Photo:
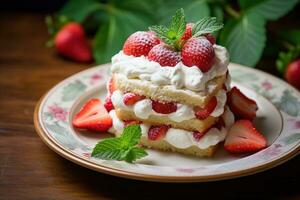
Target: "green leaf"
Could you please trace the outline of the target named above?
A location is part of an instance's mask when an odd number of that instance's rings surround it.
[[[285,90],[283,93],[279,102],[276,102],[274,103],[277,108],[284,111],[288,114],[295,117],[299,115],[300,111],[300,101],[294,96],[293,96],[291,91],[289,90]]]
[[[70,83],[62,89],[62,101],[69,101],[73,100],[85,90],[87,86],[85,84],[78,80],[74,81],[76,82],[72,82]]]
[[[230,54],[231,61],[234,62],[253,67],[257,63],[261,56],[264,49],[266,40],[265,27],[265,20],[258,15],[254,13],[245,13],[240,19],[236,20],[231,20],[226,23],[224,29],[221,33],[220,41],[222,45],[226,46]]]
[[[289,63],[290,63],[298,57],[300,56],[300,44],[294,47],[291,47],[289,51],[285,52],[280,52],[277,60],[276,61],[276,65],[277,69],[280,73],[284,74],[287,67]]]
[[[283,16],[291,10],[299,1],[299,0],[248,0],[238,0],[239,4],[242,9],[249,13],[250,12],[256,13],[258,15],[263,17],[268,20],[276,20],[281,17]]]
[[[60,11],[59,14],[62,15],[66,16],[77,22],[81,23],[89,16],[93,13],[100,10],[105,10],[105,8],[99,1],[95,0],[69,0]]]
[[[294,29],[290,30],[282,30],[279,34],[280,38],[282,38],[282,39],[291,43],[295,45],[300,45],[300,29]]]
[[[182,8],[184,8],[187,22],[192,22],[194,23],[205,17],[211,16],[210,15],[210,10],[208,4],[205,0],[198,0],[186,5]]]
[[[217,21],[216,17],[210,17],[212,18],[206,17],[204,18],[203,18],[197,22],[195,24],[192,29],[193,37],[198,37],[202,35],[207,33],[211,33],[220,30],[222,27],[223,29],[223,24]]]
[[[217,5],[213,5],[211,9],[212,11],[212,16],[217,18],[219,20],[217,21],[223,22],[224,20],[224,14],[221,6]]]
[[[174,41],[168,37],[169,29],[166,27],[159,25],[161,26],[153,26],[149,27],[149,31],[150,30],[156,33],[158,37],[162,40],[167,44],[172,45],[174,44]]]
[[[92,156],[98,158],[106,160],[120,160],[118,161],[124,160],[127,162],[134,162],[134,161],[147,155],[146,151],[143,149],[136,146],[138,144],[141,137],[141,129],[139,125],[130,125],[132,126],[127,126],[123,131],[122,135],[120,137],[112,138],[105,139],[99,142],[98,143],[94,148],[92,154]]]

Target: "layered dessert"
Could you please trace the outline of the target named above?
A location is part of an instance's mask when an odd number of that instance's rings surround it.
[[[107,85],[108,93],[104,106],[107,111],[106,117],[111,119],[106,128],[110,132],[119,136],[127,125],[138,124],[141,128],[142,135],[140,141],[140,145],[149,148],[198,156],[212,156],[220,142],[224,141],[229,131],[234,124],[236,119],[246,119],[251,122],[256,115],[257,106],[255,102],[244,95],[236,88],[230,88],[230,74],[228,73],[229,55],[225,47],[218,45],[214,37],[211,33],[222,28],[222,24],[217,22],[215,18],[205,18],[195,23],[186,23],[182,11],[178,11],[171,22],[169,27],[159,26],[150,27],[150,31],[139,31],[132,34],[125,42],[122,50],[112,57],[111,72],[112,76]],[[250,148],[246,141],[239,141],[235,139],[226,146],[233,151],[241,151],[241,143]],[[236,130],[240,130],[239,136],[247,134],[252,129],[247,122],[238,122]],[[262,144],[262,139],[255,133],[250,133],[259,139]],[[83,128],[79,126],[75,123],[76,127]],[[264,148],[260,143],[260,148]]]

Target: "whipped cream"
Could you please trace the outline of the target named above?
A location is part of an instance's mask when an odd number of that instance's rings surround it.
[[[170,119],[175,122],[181,122],[187,120],[196,118],[195,117],[195,113],[193,109],[193,106],[184,104],[177,103],[177,109],[175,112],[168,114],[163,114],[155,112],[152,108],[152,101],[149,99],[145,99],[141,100],[130,106],[125,105],[123,101],[123,93],[119,90],[115,90],[117,91],[114,91],[111,97],[112,102],[114,106],[125,110],[129,110],[134,112],[136,116],[142,119],[148,119],[150,115],[161,116],[166,116]],[[220,90],[217,94],[216,96],[217,100],[217,105],[213,112],[209,116],[217,117],[221,115],[224,111],[224,107],[227,99],[226,93],[224,90]]]
[[[229,55],[227,51],[224,47],[217,45],[213,45],[215,53],[215,61],[213,66],[209,71],[204,73],[196,66],[189,67],[180,62],[174,67],[168,66],[162,67],[158,62],[150,61],[144,56],[137,57],[125,55],[122,50],[119,53],[112,57],[112,65],[111,69],[112,73],[118,73],[123,75],[130,79],[135,79],[137,78],[141,80],[149,81],[154,84],[161,86],[166,85],[171,85],[178,89],[184,88],[190,90],[198,92],[204,90],[207,82],[218,76],[224,75],[227,71],[227,67],[229,63]]]
[[[220,142],[224,140],[227,134],[227,129],[230,127],[225,127],[220,130],[216,128],[211,128],[200,140],[196,140],[193,136],[193,132],[180,129],[170,128],[168,130],[165,136],[165,137],[161,139],[164,140],[170,144],[171,145],[177,148],[184,149],[188,148],[192,146],[196,146],[200,148],[201,149],[205,149]],[[114,110],[113,110],[109,112],[109,114],[113,120],[113,127],[107,131],[113,133],[116,135],[120,135],[121,134],[124,127],[124,122],[118,119]],[[150,125],[144,124],[140,124],[141,129],[142,133],[142,137],[148,137],[148,131],[150,127]],[[230,112],[232,114],[230,110],[231,109],[226,109],[225,113],[226,112]],[[226,116],[223,117],[227,118]]]

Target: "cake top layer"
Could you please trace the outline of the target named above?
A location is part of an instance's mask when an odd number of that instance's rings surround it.
[[[112,73],[117,73],[125,75],[128,79],[137,79],[149,81],[155,84],[160,86],[167,85],[171,85],[178,89],[186,89],[194,91],[200,91],[204,89],[207,82],[219,76],[224,75],[227,71],[227,67],[229,63],[229,56],[227,51],[224,47],[217,45],[213,45],[214,50],[215,54],[215,61],[211,68],[208,72],[203,72],[196,66],[189,67],[183,64],[181,61],[174,66],[166,66],[162,67],[158,62],[151,61],[145,56],[136,57],[129,55],[127,55],[122,51],[112,57],[112,65],[111,69]]]
[[[162,25],[149,27],[150,31],[138,31],[129,36],[125,42],[122,50],[112,58],[112,73],[122,74],[129,79],[139,79],[143,81],[147,81],[158,86],[174,86],[175,89],[182,89],[197,92],[203,91],[209,81],[217,77],[222,76],[227,72],[227,67],[229,63],[229,55],[226,48],[215,44],[216,40],[211,33],[222,28],[223,24],[217,21],[215,17],[209,18],[204,18],[195,23],[186,23],[185,17],[183,9],[178,9],[168,27]]]

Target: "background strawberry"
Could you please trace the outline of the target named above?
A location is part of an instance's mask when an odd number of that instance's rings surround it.
[[[175,49],[168,45],[164,44],[158,44],[151,49],[148,55],[148,59],[152,61],[158,62],[161,66],[174,66],[178,63],[180,62],[181,58],[179,53],[175,51]]]
[[[54,40],[54,44],[59,54],[70,59],[80,62],[91,62],[92,60],[92,53],[91,48],[86,38],[85,33],[83,28],[80,24],[72,22],[68,23],[61,28],[56,35]]]
[[[143,56],[141,55],[147,56],[150,50],[156,45],[160,43],[160,41],[156,36],[156,35],[151,32],[139,31],[138,31],[129,36],[125,42],[123,48],[123,52],[127,55],[132,55],[136,57]]]
[[[214,50],[212,45],[207,39],[203,38],[191,38],[183,45],[182,51],[181,53],[183,65],[184,64],[189,67],[196,66],[203,72],[205,72],[209,71],[213,64],[215,56]]]
[[[286,70],[285,73],[285,77],[288,82],[295,87],[300,90],[300,59],[298,59],[292,62],[288,65]]]

